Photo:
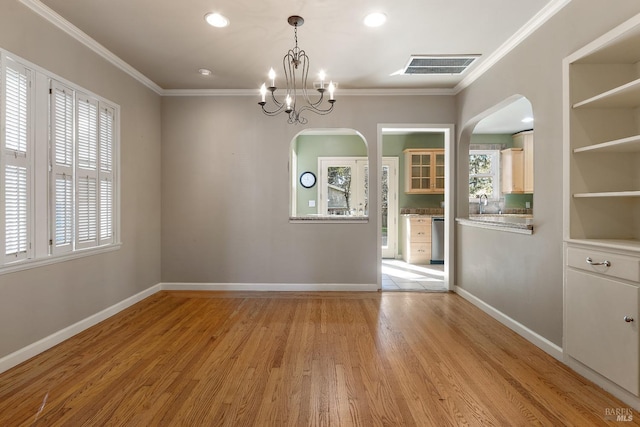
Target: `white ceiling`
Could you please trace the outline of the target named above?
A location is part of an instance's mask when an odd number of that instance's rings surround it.
[[[20,0],[34,9],[44,9],[58,21],[68,21],[151,81],[159,90],[254,90],[264,82],[271,66],[282,76],[282,57],[294,45],[293,28],[287,24],[287,17],[296,14],[304,17],[305,23],[298,31],[299,46],[310,56],[310,80],[322,67],[330,79],[339,82],[338,92],[344,89],[451,90],[459,86],[462,79],[486,68],[530,32],[569,0],[399,0],[380,0],[373,2],[366,0],[188,0]],[[406,65],[410,55],[479,54],[479,58],[463,76],[390,76]],[[362,22],[365,15],[374,10],[387,13],[387,24],[378,28],[366,28]],[[208,26],[204,19],[205,13],[220,12],[229,18],[231,25],[223,30]],[[196,71],[201,68],[210,68],[214,75],[205,78]]]

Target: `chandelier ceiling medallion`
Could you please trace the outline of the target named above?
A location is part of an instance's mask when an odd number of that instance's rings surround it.
[[[262,107],[263,112],[271,117],[284,112],[288,114],[288,124],[307,124],[307,118],[300,116],[306,111],[311,111],[317,114],[326,115],[333,110],[335,102],[334,94],[336,86],[331,80],[327,86],[325,79],[326,75],[323,70],[319,71],[319,82],[313,85],[320,95],[315,101],[311,99],[307,91],[307,78],[309,70],[309,58],[304,50],[298,48],[297,29],[305,22],[302,17],[293,15],[288,18],[288,22],[294,29],[295,47],[289,50],[283,59],[286,88],[286,96],[283,101],[278,101],[275,95],[277,88],[275,82],[276,72],[271,68],[268,75],[270,84],[267,88],[266,83],[260,87],[261,100],[258,104]],[[273,110],[266,109],[266,100],[267,92],[271,92],[270,98],[275,106]],[[323,104],[325,92],[329,92],[329,99]]]

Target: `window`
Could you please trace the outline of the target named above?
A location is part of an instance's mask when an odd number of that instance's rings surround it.
[[[476,199],[482,195],[486,195],[488,199],[498,200],[500,196],[500,185],[499,181],[500,171],[500,154],[499,150],[470,150],[469,155],[469,200]]]
[[[8,267],[52,258],[68,253],[112,246],[117,242],[117,162],[118,142],[117,129],[118,107],[0,49],[0,72],[2,87],[0,109],[2,124],[0,159],[0,211],[0,244],[3,256],[0,266]]]
[[[4,125],[2,159],[2,172],[0,180],[0,184],[3,189],[2,217],[4,224],[3,254],[5,263],[25,259],[30,255],[31,192],[30,183],[32,151],[31,146],[31,131],[30,120],[32,116],[31,95],[31,73],[27,68],[13,61],[7,61],[4,71],[4,95],[3,99],[4,117]]]

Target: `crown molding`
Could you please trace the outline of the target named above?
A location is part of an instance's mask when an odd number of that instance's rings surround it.
[[[340,96],[451,96],[457,94],[470,85],[530,35],[572,0],[552,0],[510,38],[476,67],[468,72],[466,77],[453,88],[432,88],[410,89],[401,88],[377,89],[340,89]],[[259,96],[258,89],[164,89],[120,58],[44,4],[39,0],[18,0],[23,4],[48,21],[129,75],[161,96]]]
[[[48,21],[105,59],[109,62],[152,90],[158,94],[162,95],[163,89],[151,80],[107,49],[74,25],[65,19],[40,1],[38,0],[18,0],[23,4]]]
[[[427,89],[413,89],[401,88],[393,89],[340,89],[339,94],[341,96],[419,96],[432,95],[449,96],[454,95],[453,88]],[[259,89],[166,89],[162,91],[161,96],[173,96],[177,97],[182,96],[204,96],[243,96],[260,97]],[[301,89],[296,92],[302,94]]]
[[[544,7],[511,37],[476,67],[469,71],[466,77],[461,80],[453,89],[453,95],[457,94],[470,85],[487,71],[501,59],[514,49],[541,26],[568,4],[572,0],[553,0]]]

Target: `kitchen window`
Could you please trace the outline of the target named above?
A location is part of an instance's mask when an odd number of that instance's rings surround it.
[[[485,194],[489,200],[498,200],[500,197],[500,150],[469,150],[469,199],[471,202]]]
[[[13,271],[68,258],[112,249],[118,247],[118,150],[119,146],[118,129],[119,107],[10,53],[0,50],[0,114],[3,130],[0,134],[0,189],[0,247],[2,251],[1,272]]]

